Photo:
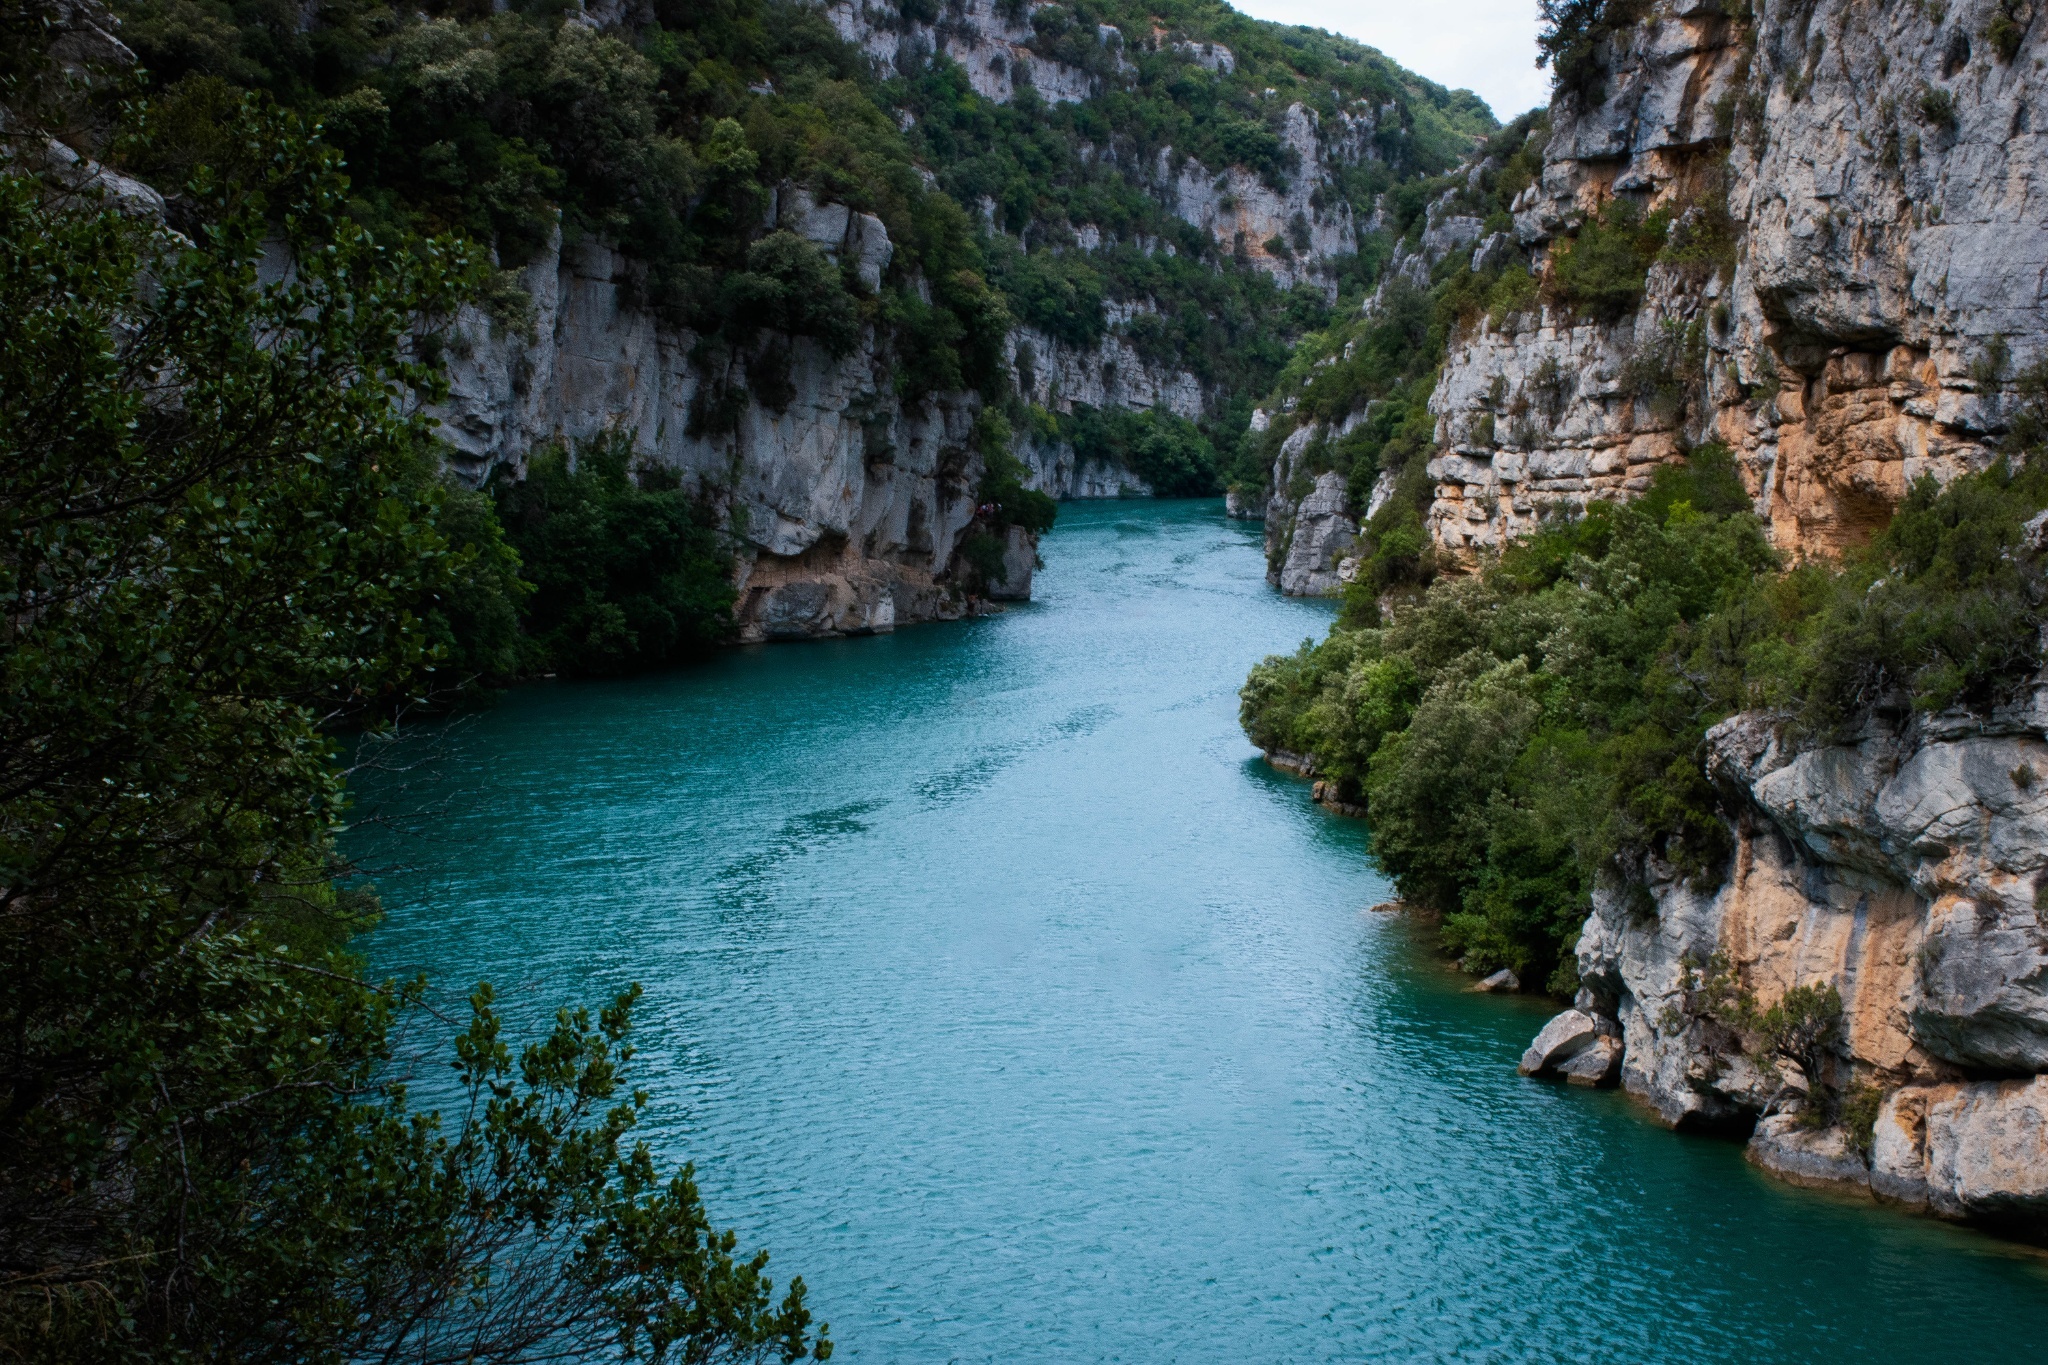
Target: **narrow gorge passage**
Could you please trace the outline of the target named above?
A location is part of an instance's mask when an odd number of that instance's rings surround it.
[[[1551,1005],[1473,995],[1410,925],[1365,911],[1389,891],[1367,863],[1364,827],[1315,809],[1302,785],[1267,770],[1237,730],[1235,691],[1252,662],[1326,630],[1327,605],[1281,598],[1265,585],[1257,532],[1204,503],[1070,505],[1045,543],[1036,601],[1001,616],[873,638],[739,651],[702,668],[625,682],[527,687],[451,734],[444,791],[370,782],[358,797],[364,813],[448,803],[409,836],[361,832],[353,852],[382,866],[388,921],[365,942],[376,974],[428,971],[445,992],[486,977],[526,1016],[644,982],[638,1078],[655,1096],[649,1139],[666,1158],[694,1159],[713,1217],[774,1252],[777,1282],[799,1273],[847,1361],[1458,1359],[2014,1360],[2048,1347],[2048,1260],[1969,1231],[1775,1183],[1744,1165],[1739,1144],[1667,1134],[1620,1094],[1571,1091],[1516,1076],[1513,1064]]]

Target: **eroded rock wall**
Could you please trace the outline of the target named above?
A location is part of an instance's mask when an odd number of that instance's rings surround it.
[[[2048,693],[1989,722],[1937,719],[1872,730],[1858,744],[1799,750],[1770,716],[1739,715],[1710,732],[1708,770],[1734,810],[1735,855],[1724,884],[1707,891],[1652,865],[1647,896],[1603,886],[1578,943],[1579,1013],[1622,1038],[1621,1083],[1673,1126],[1748,1131],[1758,1163],[1803,1183],[1845,1184],[1940,1213],[2048,1233],[2048,928],[2041,909],[2048,865]],[[1756,1021],[1795,989],[1833,987],[1840,1018],[1822,1031],[1813,1075]]]
[[[627,261],[598,243],[542,251],[525,269],[522,282],[534,301],[533,330],[523,335],[469,308],[457,319],[449,355],[450,397],[438,412],[458,473],[478,483],[500,464],[517,468],[537,446],[619,434],[645,459],[669,468],[721,509],[737,543],[740,632],[748,640],[793,639],[890,630],[899,623],[956,617],[973,609],[955,559],[962,540],[974,530],[982,460],[968,445],[978,403],[971,394],[941,394],[911,405],[896,399],[887,362],[869,338],[849,356],[835,357],[802,338],[790,347],[789,402],[778,409],[750,399],[729,431],[701,431],[691,416],[717,376],[693,361],[694,335],[664,328],[630,301]],[[798,196],[795,211],[837,231],[838,249],[862,253],[857,269],[886,256],[880,222]]]
[[[1607,322],[1548,306],[1477,326],[1454,344],[1432,406],[1439,419],[1432,530],[1441,545],[1468,556],[1524,532],[1548,510],[1641,490],[1655,466],[1710,438],[1727,442],[1777,543],[1795,555],[1833,554],[1868,537],[1922,473],[1944,478],[1988,464],[2012,412],[2014,376],[2048,351],[2048,313],[2041,305],[2048,254],[2048,88],[2039,71],[2048,33],[2029,8],[2009,57],[1987,38],[1997,0],[1878,6],[1846,0],[1760,0],[1740,19],[1718,0],[1663,0],[1647,21],[1608,43],[1599,101],[1557,99],[1543,176],[1514,202],[1514,232],[1544,272],[1556,249],[1608,201],[1623,196],[1650,210],[1725,205],[1736,236],[1728,263],[1653,266],[1640,310]],[[1644,382],[1661,364],[1678,382],[1653,395]]]

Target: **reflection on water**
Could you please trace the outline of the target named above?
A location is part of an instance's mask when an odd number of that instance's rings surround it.
[[[1513,1065],[1548,1006],[1473,994],[1402,925],[1362,910],[1389,893],[1367,864],[1363,829],[1313,808],[1300,785],[1257,762],[1235,727],[1235,689],[1252,661],[1324,630],[1328,607],[1280,599],[1264,585],[1257,527],[1225,523],[1214,503],[1070,506],[1046,543],[1039,601],[1004,616],[865,640],[741,651],[704,668],[654,679],[522,689],[456,739],[465,764],[448,809],[410,843],[365,831],[366,855],[412,868],[383,880],[391,917],[369,942],[380,970],[427,970],[452,991],[485,976],[534,1013],[643,981],[641,1078],[656,1098],[649,1137],[667,1155],[695,1159],[712,1213],[807,1284],[849,1360],[1762,1359],[2006,1360],[2048,1344],[2048,1274],[2036,1258],[1970,1233],[1763,1180],[1731,1145],[1658,1131],[1623,1099],[1519,1079]]]

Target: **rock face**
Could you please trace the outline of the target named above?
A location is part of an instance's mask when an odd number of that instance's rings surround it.
[[[887,631],[904,622],[960,617],[975,609],[955,564],[959,546],[974,531],[981,460],[967,444],[977,409],[970,395],[946,393],[908,406],[895,399],[886,361],[869,341],[842,359],[801,338],[790,347],[790,400],[780,410],[750,400],[729,432],[696,432],[690,415],[715,377],[690,361],[695,336],[665,329],[626,301],[627,262],[598,243],[541,252],[521,278],[536,307],[532,332],[521,336],[470,307],[457,319],[449,360],[450,396],[438,412],[457,473],[476,483],[501,464],[517,467],[537,445],[617,435],[721,507],[740,547],[738,616],[743,640],[784,640]],[[855,261],[857,271],[881,270],[891,252],[880,222],[794,190],[779,196],[782,222]]]
[[[2036,1229],[2048,1222],[2048,1076],[2024,1080],[1903,1088],[1888,1098],[1874,1129],[1869,1182],[1879,1196],[1953,1217],[1971,1217]]]
[[[1278,132],[1283,157],[1293,166],[1283,186],[1235,165],[1214,170],[1168,146],[1150,164],[1124,167],[1129,179],[1142,184],[1178,217],[1210,234],[1224,249],[1272,275],[1283,289],[1307,280],[1335,295],[1335,285],[1321,279],[1318,267],[1357,250],[1357,226],[1349,203],[1330,186],[1342,169],[1381,159],[1381,125],[1400,136],[1400,110],[1357,101],[1328,121],[1300,102],[1285,109]],[[1042,0],[1007,6],[995,0],[958,0],[929,20],[886,0],[835,0],[824,11],[841,36],[863,49],[885,76],[911,70],[938,51],[960,64],[974,90],[994,102],[1007,104],[1025,86],[1050,103],[1075,103],[1114,91],[1133,69],[1124,51],[1128,42],[1158,43],[1163,32],[1127,34],[1113,25],[1097,25],[1092,42],[1060,48],[1072,61],[1049,57],[1036,19],[1042,11],[1066,12]],[[1235,69],[1235,56],[1222,44],[1179,40],[1168,45],[1198,66],[1227,73]]]
[[[1438,421],[1431,530],[1441,546],[1466,556],[1526,532],[1546,510],[1641,491],[1656,465],[1707,439],[1726,442],[1778,544],[1796,555],[1829,554],[1865,539],[1921,474],[1945,478],[1986,465],[2011,415],[2015,374],[2048,350],[2048,312],[2040,307],[2048,245],[2048,131],[2035,67],[2048,49],[2048,26],[2027,22],[2009,54],[1984,37],[1996,3],[1872,6],[1847,0],[1758,0],[1740,20],[1717,0],[1659,0],[1645,20],[1608,43],[1601,100],[1557,99],[1542,177],[1514,201],[1514,234],[1544,270],[1590,215],[1617,198],[1709,227],[1724,206],[1732,242],[1723,259],[1653,265],[1639,310],[1612,322],[1575,317],[1553,306],[1476,326],[1455,342],[1431,405]]]
[[[458,319],[451,354],[451,396],[439,411],[459,475],[478,483],[499,465],[517,466],[535,446],[615,434],[724,510],[739,546],[740,626],[745,640],[792,639],[866,632],[974,611],[958,551],[984,529],[975,512],[984,463],[968,444],[980,400],[958,392],[907,404],[896,398],[889,360],[871,339],[839,358],[802,339],[791,344],[786,401],[772,407],[753,397],[717,431],[695,417],[740,376],[710,372],[694,357],[698,337],[664,328],[629,301],[632,264],[596,241],[543,250],[521,275],[535,306],[532,327],[510,330],[469,309]],[[1170,150],[1125,171],[1169,209],[1287,287],[1358,247],[1351,209],[1332,184],[1343,168],[1379,157],[1378,124],[1400,113],[1355,106],[1326,119],[1298,104],[1277,121],[1292,171],[1273,185],[1238,167],[1215,171]],[[1060,61],[1044,55],[1053,23],[1069,23],[1065,9],[964,0],[929,21],[892,3],[846,2],[823,6],[830,23],[888,74],[913,71],[940,50],[961,64],[978,93],[1004,103],[1028,87],[1045,101],[1075,102],[1113,91],[1132,72],[1123,44],[1162,40],[1101,25],[1089,40],[1059,34]],[[1109,299],[1101,339],[1085,348],[1019,326],[1004,347],[1021,398],[1046,409],[1154,409],[1197,418],[1214,405],[1197,376],[1145,353],[1129,339],[1156,309],[1149,299]],[[881,220],[795,184],[777,188],[765,224],[813,242],[869,291],[880,288],[897,253]],[[1131,471],[1079,458],[1072,448],[1025,439],[1017,445],[1028,485],[1060,499],[1149,496],[1153,489]],[[1303,560],[1306,583],[1327,585],[1347,535],[1337,515],[1328,520]],[[1008,577],[987,587],[991,600],[1027,597],[1035,549],[1009,545]],[[1219,44],[1179,44],[1188,60],[1212,71],[1233,69],[1235,57]],[[1077,224],[1075,250],[1100,248],[1103,230]],[[624,7],[593,7],[589,23],[624,23]],[[1171,243],[1138,242],[1141,249],[1173,253]]]
[[[1347,563],[1358,542],[1358,524],[1349,509],[1344,476],[1330,470],[1317,475],[1307,493],[1291,503],[1276,494],[1266,516],[1269,553],[1279,548],[1284,556],[1269,570],[1268,579],[1290,595],[1318,596],[1336,593],[1348,578]],[[1309,433],[1307,427],[1289,438],[1289,444]],[[1355,560],[1350,561],[1348,568],[1355,571]]]
[[[1797,750],[1768,716],[1739,715],[1709,732],[1708,771],[1733,808],[1734,855],[1724,884],[1703,890],[1652,864],[1649,903],[1603,885],[1578,943],[1581,1000],[1532,1044],[1524,1071],[1556,1067],[1560,1049],[1596,1030],[1620,1034],[1623,1084],[1673,1126],[1754,1131],[1752,1157],[1789,1178],[1867,1186],[1875,1195],[1942,1213],[2048,1231],[2048,927],[2037,904],[2048,871],[2048,692],[1987,721],[1936,718],[1871,732],[1857,744]],[[1817,1011],[1818,1043],[1801,1061],[1769,1041],[1756,1012],[1785,1001],[1794,988],[1832,988],[1839,1014]],[[1788,1119],[1793,1112],[1841,1120],[1819,1131]],[[1873,1127],[1856,1132],[1857,1106]]]

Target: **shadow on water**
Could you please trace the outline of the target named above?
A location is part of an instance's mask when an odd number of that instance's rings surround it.
[[[2038,1261],[1968,1232],[1764,1180],[1730,1143],[1666,1134],[1623,1098],[1521,1079],[1513,1065],[1549,1005],[1479,995],[1431,949],[1429,927],[1368,912],[1390,890],[1369,864],[1364,826],[1314,807],[1303,782],[1265,767],[1237,732],[1235,690],[1252,663],[1326,629],[1330,605],[1282,600],[1265,585],[1258,527],[1224,521],[1215,503],[1071,505],[1046,543],[1039,603],[1001,616],[859,640],[745,651],[666,677],[521,690],[463,732],[452,792],[383,881],[390,918],[367,942],[378,970],[519,983],[533,1012],[644,981],[640,1074],[656,1101],[646,1137],[670,1158],[695,1158],[713,1212],[808,1285],[848,1360],[2011,1360],[2048,1347],[2048,1276]],[[389,853],[390,830],[368,828],[360,851]]]

